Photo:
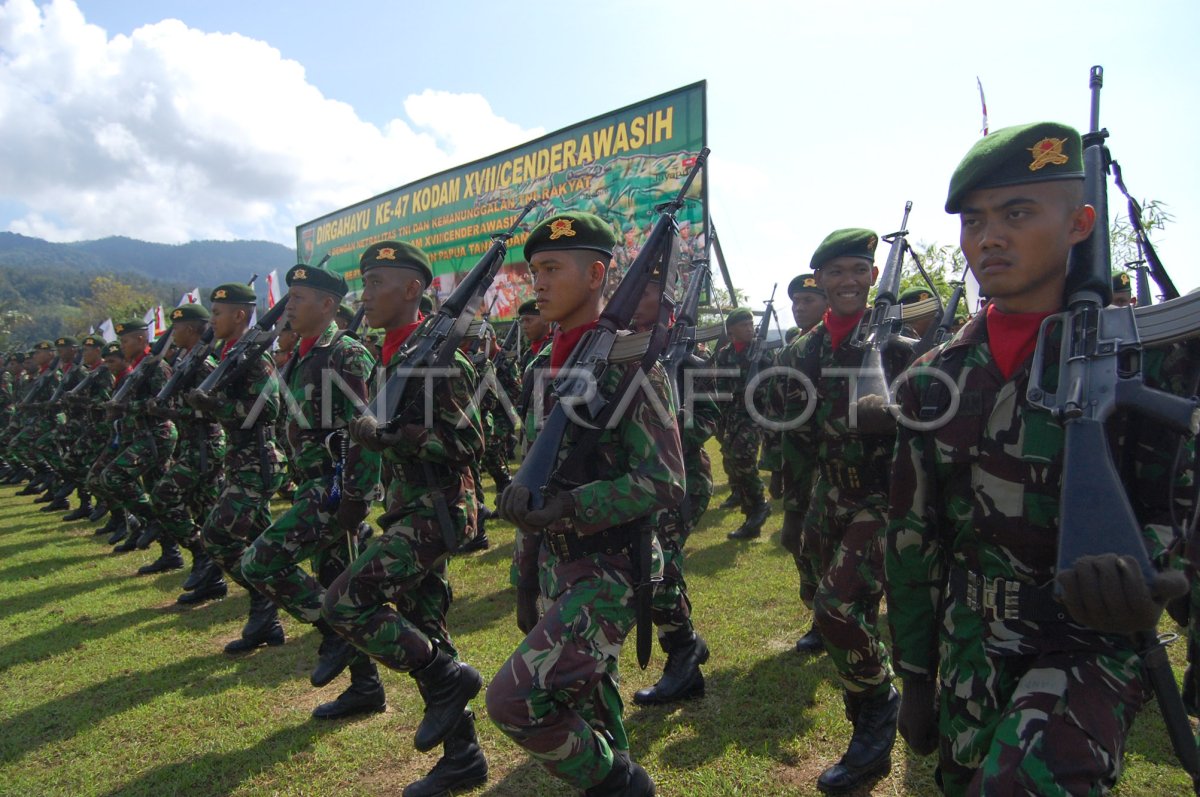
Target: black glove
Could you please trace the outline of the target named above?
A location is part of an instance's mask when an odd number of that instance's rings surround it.
[[[548,498],[541,509],[531,510],[526,513],[524,519],[526,526],[535,529],[543,529],[561,519],[573,517],[575,508],[573,499],[569,491],[561,491]]]
[[[1100,555],[1080,557],[1071,568],[1059,573],[1055,578],[1062,590],[1062,601],[1076,622],[1102,632],[1130,635],[1154,629],[1166,603],[1186,593],[1189,588],[1186,576],[1178,570],[1159,571],[1152,584],[1147,585],[1135,560],[1131,557],[1108,553]]]
[[[896,422],[882,396],[873,394],[860,397],[856,405],[857,423],[857,431],[861,434],[885,434],[894,433],[896,429]]]
[[[516,610],[518,627],[521,632],[527,634],[535,627],[539,620],[537,605],[538,591],[531,589],[525,589],[518,587],[517,594]]]
[[[939,738],[937,725],[938,703],[937,685],[935,681],[917,678],[904,678],[898,721],[898,730],[912,751],[920,756],[928,756],[937,750]]]
[[[198,388],[193,388],[185,396],[186,403],[194,409],[200,412],[211,413],[219,407],[220,401],[208,394]]]
[[[364,414],[351,420],[348,427],[350,437],[353,442],[368,450],[375,452],[382,452],[388,445],[379,437],[380,426],[374,417],[368,414]]]
[[[369,503],[365,501],[348,499],[343,496],[339,503],[336,514],[338,524],[343,530],[356,531],[369,512]]]
[[[524,530],[526,514],[528,513],[531,494],[529,490],[523,486],[515,483],[510,483],[504,490],[496,502],[496,511],[503,519],[516,525]]]

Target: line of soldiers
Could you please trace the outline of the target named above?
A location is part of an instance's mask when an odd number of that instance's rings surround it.
[[[854,731],[844,756],[817,778],[822,793],[851,793],[889,771],[897,729],[917,754],[938,753],[937,782],[946,794],[1093,793],[1110,788],[1119,773],[1125,736],[1148,691],[1129,620],[1200,602],[1184,574],[1183,543],[1163,517],[1190,515],[1192,472],[1165,433],[1114,420],[1110,442],[1126,467],[1159,579],[1139,592],[1116,556],[1061,574],[1054,570],[1064,438],[1058,421],[1027,403],[1025,387],[1041,321],[1061,309],[1068,251],[1091,233],[1095,213],[1082,202],[1081,137],[1068,126],[1040,123],[997,131],[967,153],[952,178],[946,209],[962,218],[962,249],[991,304],[918,362],[947,376],[961,399],[954,413],[924,373],[900,382],[899,414],[843,376],[864,366],[864,349],[852,343],[864,323],[879,237],[868,228],[841,228],[826,237],[788,290],[798,333],[762,364],[746,358],[755,330],[749,310],[728,315],[728,344],[692,368],[717,367],[715,379],[684,380],[695,392],[679,396],[660,362],[649,365],[636,397],[593,439],[569,429],[556,454],[559,463],[584,459],[584,479],[534,494],[508,472],[517,437],[533,443],[556,400],[551,381],[600,317],[617,239],[609,222],[587,212],[562,212],[537,224],[524,245],[536,297],[518,310],[526,349],[519,359],[498,351],[485,323],[453,355],[454,377],[406,381],[396,419],[367,412],[409,355],[433,274],[427,254],[405,241],[379,241],[360,255],[365,321],[383,332],[374,350],[336,322],[347,283],[333,271],[299,264],[288,273],[286,357],[261,351],[238,360],[256,297],[248,285],[219,285],[205,308],[185,304],[171,314],[177,369],[191,353],[203,363],[163,402],[172,368],[148,348],[144,324],[119,324],[119,345],[85,337],[79,349],[69,337],[10,358],[0,379],[0,408],[10,416],[5,475],[61,510],[76,489],[82,502],[69,518],[113,516],[106,527],[123,549],[158,541],[163,551],[142,573],[182,568],[181,547],[193,552],[181,605],[224,597],[232,579],[250,595],[247,623],[225,650],[232,654],[285,642],[279,608],[321,632],[311,683],[321,687],[349,669],[347,690],[312,713],[322,720],[384,710],[386,701],[378,665],[410,675],[425,709],[412,746],[442,754],[427,775],[404,788],[405,797],[458,793],[488,779],[470,702],[484,689],[484,676],[463,660],[448,627],[450,557],[487,547],[482,471],[497,484],[496,514],[518,527],[510,575],[522,639],[486,687],[486,709],[494,724],[558,779],[589,796],[654,795],[653,778],[631,757],[617,670],[621,646],[635,624],[638,586],[654,583],[651,619],[667,657],[661,679],[632,697],[641,706],[702,697],[709,647],[694,627],[684,572],[686,544],[714,492],[706,441],[717,436],[742,524],[729,537],[753,541],[770,513],[758,457],[784,510],[781,543],[792,554],[814,625],[795,645],[800,654],[829,653]],[[1196,395],[1197,348],[1182,344],[1145,353],[1147,379],[1180,395]],[[760,394],[774,419],[802,419],[767,433],[743,400],[751,372],[768,364],[797,376],[765,380]],[[630,323],[630,333],[650,330],[659,317],[661,285],[650,285]],[[606,370],[597,388],[607,396],[635,380],[636,359]],[[912,354],[897,348],[883,364],[889,380],[905,372]],[[274,519],[268,501],[289,480],[291,507]],[[648,532],[657,551],[648,570],[635,552]],[[111,395],[136,374],[144,374],[117,406]],[[880,606],[887,595],[890,645],[880,630]],[[1198,613],[1182,614],[1194,649]],[[365,521],[375,499],[384,506],[374,528]],[[1196,711],[1195,677],[1189,669],[1187,700]],[[945,422],[935,426],[904,423],[933,414]]]

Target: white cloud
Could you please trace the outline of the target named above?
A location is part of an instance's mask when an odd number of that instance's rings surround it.
[[[114,37],[86,21],[73,0],[56,0],[39,8],[32,0],[6,0],[0,12],[0,198],[21,203],[28,211],[9,225],[13,231],[60,241],[119,234],[166,242],[205,238],[263,238],[290,243],[295,224],[403,183],[513,145],[540,134],[497,116],[483,96],[428,90],[404,100],[406,119],[391,119],[381,128],[360,119],[349,105],[326,97],[306,80],[304,68],[264,42],[236,34],[205,33],[169,19]]]

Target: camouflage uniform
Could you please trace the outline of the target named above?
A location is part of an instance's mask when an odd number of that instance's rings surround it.
[[[490,358],[479,356],[476,366],[480,384],[489,381],[491,385],[480,399],[480,413],[484,431],[485,443],[481,466],[492,478],[496,486],[497,494],[505,488],[511,480],[507,459],[507,442],[502,435],[504,428],[512,430],[512,424],[507,415],[505,406],[495,393],[498,388],[502,389],[497,369]]]
[[[39,440],[39,447],[44,447],[46,452],[45,456],[56,473],[67,482],[76,485],[81,483],[65,472],[65,454],[83,432],[83,428],[76,421],[75,414],[62,398],[65,394],[79,385],[86,376],[87,370],[82,364],[72,364],[64,371],[61,383],[62,389],[59,400],[55,405],[48,408],[55,422],[47,440]]]
[[[111,422],[106,420],[103,404],[111,397],[114,378],[102,362],[94,367],[88,378],[88,383],[81,393],[70,397],[67,401],[69,435],[65,437],[62,456],[63,476],[77,485],[85,485],[90,466],[100,457],[112,434]]]
[[[629,746],[622,719],[623,707],[618,690],[618,658],[624,639],[635,623],[635,590],[638,578],[630,551],[643,524],[661,510],[677,505],[684,498],[684,472],[677,425],[640,398],[632,402],[615,428],[602,432],[587,465],[591,480],[572,490],[576,519],[559,522],[542,534],[517,533],[510,581],[521,590],[538,590],[550,607],[497,673],[487,689],[487,709],[494,723],[557,777],[580,789],[601,783],[613,769],[615,753],[627,753]],[[580,546],[608,535],[615,549],[562,559],[546,542],[549,532],[559,532]],[[656,364],[648,376],[654,394],[669,417],[673,399],[663,370]],[[560,465],[570,451],[579,427],[571,426],[557,456]],[[601,390],[613,392],[622,369],[611,368]],[[551,345],[530,364],[530,372],[549,361]],[[535,435],[536,419],[530,411],[525,427],[527,436]]]
[[[349,568],[327,588],[322,614],[331,627],[372,658],[393,670],[410,672],[424,664],[439,650],[458,658],[445,621],[452,596],[447,570],[449,535],[455,549],[477,532],[477,508],[472,463],[481,456],[484,443],[478,408],[471,403],[476,377],[468,359],[457,351],[455,364],[462,375],[430,379],[434,391],[431,422],[419,439],[406,438],[383,452],[383,468],[391,472],[385,512],[378,522],[383,534],[371,539]],[[422,378],[410,380],[399,406],[416,408],[411,423],[421,424],[425,398]],[[443,495],[453,528],[442,530],[435,508],[434,489]],[[436,485],[431,489],[426,473],[431,473]],[[394,356],[387,367],[392,368],[401,361]]]
[[[211,413],[221,424],[226,434],[227,448],[224,460],[225,486],[200,531],[205,549],[227,575],[254,595],[254,591],[242,574],[241,561],[247,547],[271,524],[270,499],[282,482],[284,456],[274,437],[275,420],[280,410],[277,380],[274,371],[274,362],[269,353],[264,353],[253,361],[243,364],[241,372],[211,396],[217,400]],[[227,355],[231,344],[227,344],[221,356]]]
[[[14,431],[11,446],[25,465],[34,471],[45,471],[51,464],[46,457],[52,445],[52,439],[46,436],[56,429],[55,414],[50,411],[47,403],[62,378],[62,370],[57,367],[51,369],[48,365],[33,381],[27,394],[29,400],[19,410],[13,421]]]
[[[164,475],[154,484],[151,495],[156,511],[156,519],[163,533],[176,543],[195,552],[200,544],[199,529],[216,503],[223,478],[223,464],[226,453],[226,437],[221,425],[203,415],[186,403],[184,397],[189,390],[198,386],[216,367],[215,358],[209,356],[196,370],[188,383],[178,383],[166,406],[160,408],[163,416],[173,418],[178,431],[178,443],[173,457],[166,467]],[[180,352],[177,364],[188,352]]]
[[[1112,786],[1119,774],[1125,737],[1146,696],[1143,667],[1129,637],[1098,632],[1073,622],[1053,597],[1065,430],[1049,413],[1027,405],[1028,362],[1007,380],[991,357],[985,313],[980,313],[946,344],[918,361],[952,375],[961,392],[961,404],[948,423],[931,432],[901,429],[893,468],[886,562],[889,613],[897,670],[906,679],[941,682],[938,781],[946,794],[1092,794]],[[1160,455],[1147,458],[1139,448],[1127,475],[1151,560],[1163,565],[1171,539],[1162,485],[1170,480]],[[905,416],[919,420],[922,403],[945,410],[929,399],[931,376],[918,374],[897,393]],[[1123,428],[1120,416],[1110,421],[1110,443],[1120,442],[1114,432]],[[1046,368],[1055,373],[1058,347],[1049,347]],[[1156,372],[1148,357],[1147,377]],[[993,593],[1003,583],[1004,599]]]
[[[740,352],[732,342],[718,349],[712,361],[713,368],[736,370],[738,376],[725,376],[717,378],[718,391],[732,395],[723,408],[717,432],[725,469],[733,496],[737,498],[743,511],[748,515],[764,502],[764,486],[758,470],[759,449],[762,439],[762,431],[759,425],[747,412],[744,396],[751,364],[748,358],[749,345]],[[770,364],[764,360],[764,367]]]
[[[374,361],[360,342],[346,335],[334,342],[339,327],[332,321],[303,356],[298,346],[284,370],[284,385],[294,402],[287,415],[287,441],[295,471],[299,479],[291,508],[260,535],[242,556],[242,574],[251,584],[300,621],[314,625],[320,618],[326,586],[345,570],[352,558],[348,538],[359,530],[340,528],[334,512],[326,504],[337,464],[328,444],[338,453],[344,440],[346,449],[341,475],[341,501],[369,504],[379,481],[380,456],[345,440],[347,423],[358,414],[354,403],[344,391],[365,402]],[[322,409],[325,390],[331,390],[329,425],[323,425]],[[311,559],[314,576],[304,571],[298,564]],[[345,383],[345,387],[326,377],[326,368]]]
[[[501,353],[493,362],[499,386],[504,392],[508,400],[508,406],[515,408],[521,394],[521,382],[516,358],[506,353]],[[494,436],[506,462],[513,456],[515,449],[516,431],[515,419],[502,403],[493,414]]]
[[[864,350],[851,346],[847,338],[835,351],[824,321],[780,353],[779,364],[805,374],[816,388],[816,408],[809,420],[787,436],[795,451],[815,451],[816,478],[802,532],[804,554],[798,567],[817,560],[826,566],[815,582],[813,601],[815,619],[848,698],[874,698],[890,691],[892,674],[888,653],[878,629],[879,604],[883,595],[883,535],[887,505],[887,480],[895,433],[867,434],[850,427],[850,379],[824,374],[830,368],[858,368],[863,364]],[[809,398],[802,390],[792,392],[784,415],[791,419],[802,413]],[[896,362],[890,373],[897,373],[902,364]],[[806,478],[803,471],[796,475],[801,482]]]
[[[103,460],[103,467],[93,466],[86,485],[90,493],[103,496],[111,507],[119,507],[143,520],[154,518],[154,506],[143,482],[149,481],[162,470],[174,451],[178,433],[172,421],[150,415],[145,405],[165,384],[169,376],[169,367],[160,359],[153,364],[148,375],[128,399],[122,416],[114,421],[114,439],[110,445],[112,456]],[[138,358],[125,378],[130,378],[142,358]]]

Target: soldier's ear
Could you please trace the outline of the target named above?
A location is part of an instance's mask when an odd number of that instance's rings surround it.
[[[1073,209],[1069,219],[1069,233],[1068,240],[1073,245],[1087,239],[1095,226],[1096,214],[1094,207],[1085,204]]]

